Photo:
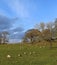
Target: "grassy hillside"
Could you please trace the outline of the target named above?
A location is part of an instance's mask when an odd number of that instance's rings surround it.
[[[50,49],[49,46],[45,46],[47,47],[43,46],[34,45],[26,44],[22,44],[24,45],[18,44],[11,44],[9,45],[0,45],[0,65],[57,65],[57,48],[53,47],[55,48]],[[8,55],[12,56],[10,58],[6,56]],[[56,46],[56,45],[55,44],[55,46]]]

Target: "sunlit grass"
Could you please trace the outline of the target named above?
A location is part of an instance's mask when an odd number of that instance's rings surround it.
[[[53,43],[53,48],[50,49],[49,44],[47,46],[43,47],[45,45],[38,44],[40,45],[36,44],[31,45],[33,44],[11,44],[7,45],[9,44],[4,45],[0,45],[0,65],[56,65],[57,63],[57,52],[56,43]],[[9,58],[6,56],[8,55],[12,56]],[[40,47],[41,47],[41,48],[40,49]]]

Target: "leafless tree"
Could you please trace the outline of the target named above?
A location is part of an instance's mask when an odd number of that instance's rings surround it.
[[[47,29],[49,29],[52,33],[52,29],[54,28],[54,23],[52,22],[48,22],[46,25]]]
[[[6,36],[10,34],[6,31],[4,31],[3,33],[2,31],[3,43],[4,45],[7,41],[8,43],[8,37]]]
[[[42,22],[41,21],[40,26],[41,31],[43,31],[45,28],[45,24],[46,23]]]

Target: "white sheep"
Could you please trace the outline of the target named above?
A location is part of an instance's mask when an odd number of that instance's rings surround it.
[[[28,53],[24,52],[24,56],[25,55]]]
[[[7,58],[11,58],[11,55],[7,55]]]
[[[19,58],[21,55],[22,54],[18,54]]]

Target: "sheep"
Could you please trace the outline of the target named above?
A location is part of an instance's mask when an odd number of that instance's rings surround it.
[[[23,55],[19,54],[17,55],[20,57]]]
[[[7,55],[7,58],[11,58],[11,55]]]
[[[28,53],[24,52],[24,56],[25,55]]]

